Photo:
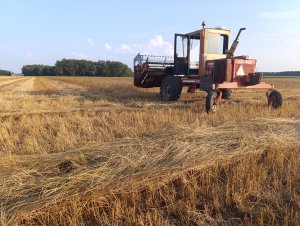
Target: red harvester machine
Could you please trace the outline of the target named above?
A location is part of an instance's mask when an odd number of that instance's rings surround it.
[[[268,105],[274,108],[279,108],[282,104],[282,96],[278,91],[274,90],[274,85],[261,82],[262,73],[256,72],[256,59],[248,59],[248,56],[234,56],[234,53],[239,43],[239,37],[241,33],[246,28],[241,28],[230,49],[228,51],[229,44],[230,30],[223,28],[205,28],[205,22],[202,22],[203,29],[185,34],[175,34],[174,47],[174,57],[142,55],[138,54],[134,59],[134,85],[138,87],[147,88],[160,87],[160,93],[162,101],[176,101],[180,97],[183,86],[188,86],[188,92],[194,92],[199,89],[208,93],[206,100],[206,110],[208,113],[216,110],[222,98],[225,99],[230,97],[232,89],[262,89],[267,90]]]

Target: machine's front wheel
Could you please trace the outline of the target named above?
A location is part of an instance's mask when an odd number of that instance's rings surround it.
[[[206,99],[206,112],[208,113],[215,112],[217,110],[218,104],[218,93],[215,91],[210,91],[207,96]]]
[[[231,89],[223,89],[219,90],[222,92],[222,99],[230,99],[232,91]]]
[[[281,107],[283,102],[281,93],[276,90],[273,90],[269,93],[268,98],[268,105],[275,109],[279,108],[280,107]]]
[[[182,90],[182,86],[179,78],[172,75],[168,75],[163,79],[161,84],[160,91],[161,100],[164,101],[176,101],[180,96]]]

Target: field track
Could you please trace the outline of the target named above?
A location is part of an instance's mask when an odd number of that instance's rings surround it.
[[[31,78],[14,78],[16,79],[3,80],[5,81],[0,80],[0,91],[14,91],[15,87],[18,86],[23,86],[23,85],[25,81],[32,80]]]

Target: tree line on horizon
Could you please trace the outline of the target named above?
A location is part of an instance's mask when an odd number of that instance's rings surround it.
[[[43,65],[36,65],[38,64],[30,65],[24,65],[22,68],[22,74],[26,76],[88,76],[114,77],[126,77],[133,76],[133,72],[127,65],[117,61],[98,61],[96,62],[84,60],[64,59],[56,62],[55,66]],[[283,71],[281,72],[263,72],[264,76],[300,76],[300,71]],[[0,76],[10,76],[15,74],[11,71],[0,69]]]
[[[284,71],[280,72],[265,72],[263,73],[265,77],[266,76],[283,76],[281,77],[288,76],[300,76],[300,71]]]
[[[0,69],[0,75],[7,76],[11,76],[13,73],[11,71],[5,70]]]
[[[63,59],[56,62],[55,66],[43,65],[24,65],[22,68],[22,74],[25,76],[90,76],[111,77],[128,77],[133,76],[133,72],[127,65],[117,61],[97,61],[97,62],[85,60]]]

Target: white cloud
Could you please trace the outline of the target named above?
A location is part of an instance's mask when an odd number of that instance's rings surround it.
[[[86,38],[86,43],[87,41],[88,45],[92,47],[96,45],[95,44],[94,40],[90,38]]]
[[[122,44],[121,46],[117,51],[117,52],[125,54],[132,53],[133,51],[133,50],[130,46],[126,44]]]
[[[26,55],[26,58],[30,59],[33,58],[33,54],[30,52],[29,51]]]
[[[112,48],[113,47],[109,44],[107,43],[106,42],[105,47],[107,50],[111,50]]]
[[[91,58],[91,57],[83,53],[73,52],[72,51],[72,55],[78,59],[82,59],[87,60]]]
[[[152,39],[150,40],[150,44],[151,45],[147,46],[149,51],[158,51],[156,50],[162,51],[164,55],[172,55],[174,51],[173,49],[173,45],[171,43],[164,41],[163,37],[161,35],[157,35]]]
[[[273,19],[287,19],[296,18],[300,18],[300,9],[293,9],[288,11],[274,12],[265,12],[259,13],[259,15],[258,16],[262,18]]]
[[[174,51],[173,46],[172,44],[164,40],[162,36],[160,35],[156,35],[145,43],[136,43],[131,45],[123,44],[117,51],[118,53],[129,54],[134,53],[138,53],[152,55],[165,55],[169,56],[173,55]]]
[[[285,38],[283,39],[286,44],[289,44],[287,45],[293,48],[300,47],[300,38],[298,37],[299,38],[295,37],[296,38],[291,37],[289,38]]]

